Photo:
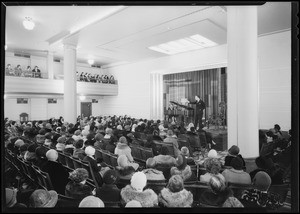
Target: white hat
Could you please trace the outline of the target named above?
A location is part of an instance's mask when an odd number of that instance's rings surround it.
[[[58,158],[58,152],[56,150],[52,149],[51,149],[47,151],[46,154],[47,159],[51,161],[56,161]]]
[[[219,158],[216,150],[212,149],[208,152],[208,158]]]
[[[146,175],[142,172],[138,172],[134,173],[131,179],[131,186],[138,191],[142,191],[144,187],[145,187],[147,183],[147,179]]]
[[[79,207],[104,207],[104,203],[103,202],[100,198],[93,196],[88,196],[86,197],[80,202]]]
[[[128,202],[125,206],[126,207],[142,207],[141,203],[140,202],[135,200],[132,200]]]
[[[93,156],[95,153],[95,148],[94,148],[91,146],[87,146],[85,149],[85,151],[86,155],[91,156]]]

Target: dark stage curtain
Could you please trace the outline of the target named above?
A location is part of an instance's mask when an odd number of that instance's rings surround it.
[[[221,83],[223,86],[223,81],[221,81],[221,70],[223,74],[225,69],[226,68],[214,68],[216,69],[211,69],[195,71],[181,73],[169,74],[163,76],[164,90],[164,111],[168,108],[170,101],[174,101],[180,103],[182,98],[186,98],[190,101],[195,101],[195,95],[199,95],[206,104],[205,119],[207,120],[209,115],[213,114],[217,115],[219,111],[219,103],[222,101],[226,101],[226,97],[224,100],[224,95],[227,93],[222,93],[221,90],[226,90],[226,87],[221,87]],[[195,105],[188,105],[193,107]]]

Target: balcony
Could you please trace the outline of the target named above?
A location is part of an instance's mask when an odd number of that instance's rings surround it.
[[[8,94],[40,94],[40,95],[44,94],[63,95],[64,93],[64,81],[62,80],[51,79],[35,78],[31,78],[11,76],[5,76],[5,83],[4,81],[5,89],[5,93]],[[102,83],[82,82],[77,81],[77,95],[96,96],[111,96],[118,95],[118,84],[106,84]]]

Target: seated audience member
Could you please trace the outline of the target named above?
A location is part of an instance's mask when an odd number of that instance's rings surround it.
[[[255,161],[256,164],[258,168],[254,170],[249,173],[251,178],[252,179],[253,179],[256,173],[260,171],[264,171],[265,172],[271,177],[272,181],[272,185],[284,184],[283,183],[283,176],[284,170],[277,164],[275,164],[271,158],[263,157],[259,156],[261,157],[256,158]]]
[[[174,137],[174,134],[172,130],[168,130],[167,132],[167,136],[166,137],[163,141],[165,143],[172,144],[173,146],[175,158],[176,157],[178,156],[180,152],[178,143],[176,135]]]
[[[74,148],[75,141],[74,139],[70,137],[70,138],[67,139],[65,143],[65,149],[62,151],[66,154],[68,154],[72,156],[74,151],[75,147]]]
[[[56,145],[58,142],[57,141],[59,137],[60,139],[61,135],[60,134],[54,133],[54,134],[51,141],[52,141],[50,147],[52,149],[56,149]]]
[[[156,162],[155,161],[153,158],[148,158],[146,162],[146,170],[145,168],[142,172],[146,175],[148,181],[165,181],[165,178],[163,172],[155,169]]]
[[[27,66],[26,70],[24,72],[24,76],[27,77],[32,77],[32,73],[31,68],[30,66]]]
[[[185,157],[179,154],[176,160],[176,166],[171,168],[170,173],[171,177],[173,175],[180,175],[183,179],[183,181],[196,181],[197,179],[193,172],[191,171],[191,167],[188,165]]]
[[[71,180],[66,186],[65,191],[65,195],[69,197],[74,198],[74,200],[78,200],[78,202],[87,196],[92,195],[92,191],[91,187],[86,184],[87,178],[88,180],[89,175],[87,170],[83,168],[78,168],[71,172],[70,171],[69,179]]]
[[[81,139],[82,139],[81,134],[81,130],[76,130],[72,136],[72,137],[75,141],[76,142]]]
[[[24,156],[24,158],[27,162],[28,161],[32,163],[34,163],[38,160],[37,159],[35,151],[38,146],[37,144],[30,144],[32,145],[28,146],[28,149]]]
[[[96,143],[95,141],[94,146],[96,149],[100,149],[105,150],[105,146],[104,148],[105,145],[103,141],[104,137],[101,133],[97,133],[95,136]]]
[[[7,64],[7,66],[5,70],[5,74],[8,75],[9,75],[13,76],[14,74],[14,72],[11,66],[11,64]]]
[[[20,147],[25,144],[23,140],[21,139],[17,139],[14,144],[14,149],[13,153],[16,155],[19,155],[20,153]]]
[[[163,139],[165,139],[167,135],[167,131],[166,133],[167,129],[168,128],[163,127],[165,126],[161,124],[158,126],[159,132],[159,136]]]
[[[187,161],[187,164],[190,165],[195,165],[195,162],[193,158],[191,156],[190,158],[190,153],[188,147],[183,146],[180,151],[180,153],[181,155],[186,157]]]
[[[79,204],[79,208],[104,208],[105,206],[103,202],[100,198],[93,196],[88,196],[84,198]]]
[[[264,156],[268,157],[272,156],[275,148],[275,144],[274,142],[277,137],[272,131],[267,131],[265,135],[266,137],[266,143],[262,145],[262,147],[260,151],[260,156]]]
[[[93,146],[89,146],[85,148],[85,152],[86,156],[82,159],[84,160],[82,161],[89,162],[91,166],[91,170],[93,171],[95,178],[98,183],[99,186],[102,186],[103,182],[101,172],[101,168],[102,170],[101,164],[98,164],[94,156],[95,154],[95,148],[91,147]]]
[[[155,156],[154,159],[157,165],[168,166],[170,166],[171,167],[176,165],[176,159],[168,154],[168,150],[167,147],[162,146],[161,149],[160,155]]]
[[[207,189],[202,192],[200,196],[199,202],[205,207],[206,205],[210,206],[221,207],[244,207],[242,203],[236,198],[233,195],[233,193],[230,188],[227,187],[224,181],[224,180],[217,176],[213,175],[209,182],[210,189]]]
[[[142,172],[137,172],[135,173],[134,173],[131,179],[131,184],[128,185],[121,190],[121,196],[122,200],[125,204],[133,200],[139,201],[141,203],[142,207],[153,207],[158,206],[158,197],[155,192],[151,189],[148,189],[144,190],[145,187],[147,183],[147,179],[145,174]]]
[[[14,71],[15,72],[15,76],[21,76],[22,72],[23,74],[22,70],[21,65],[17,65],[17,66]]]
[[[26,205],[22,203],[18,203],[17,200],[17,195],[18,189],[14,188],[14,189],[9,188],[5,188],[5,194],[6,200],[6,204],[5,204],[7,208],[27,208],[27,206]]]
[[[32,69],[32,73],[33,77],[41,78],[41,72],[39,68],[37,67],[39,66],[35,66],[33,70]]]
[[[271,185],[272,182],[270,177],[266,172],[260,171],[261,172],[257,172],[254,178],[252,183],[255,189],[245,190],[243,193],[240,200],[246,208],[249,207],[260,208],[264,208],[268,209],[275,210],[284,205],[280,201],[280,197],[277,195],[272,193],[268,193],[268,190]]]
[[[196,132],[195,128],[193,123],[192,123],[188,126],[186,134],[189,140],[190,144],[190,145],[193,149],[198,148],[200,148],[201,144],[200,146],[200,139],[197,133]]]
[[[125,206],[125,208],[135,208],[142,207],[141,203],[140,202],[135,200],[132,200],[128,202]]]
[[[200,182],[207,183],[210,181],[211,177],[216,176],[223,180],[225,183],[225,179],[224,176],[220,173],[221,169],[221,163],[218,159],[214,158],[210,158],[204,161],[204,167],[205,167],[207,172],[203,175],[200,175]]]
[[[44,147],[42,146],[40,146],[36,148],[35,151],[37,160],[35,161],[37,162],[33,163],[41,169],[47,162],[46,154],[48,150]]]
[[[51,149],[47,151],[46,156],[48,160],[46,164],[43,166],[41,170],[48,173],[52,183],[53,187],[56,192],[60,194],[64,194],[65,192],[65,187],[66,185],[69,181],[68,176],[69,178],[69,174],[63,166],[62,164],[57,162],[58,156],[57,150]]]
[[[281,127],[277,124],[275,124],[273,130],[274,130],[274,134],[279,138],[277,139],[283,139],[283,136],[281,131]]]
[[[232,159],[236,157],[240,157],[242,159],[243,163],[244,170],[245,168],[245,162],[241,154],[239,154],[240,150],[238,146],[234,145],[228,150],[228,154],[225,158],[225,164],[223,165],[227,166],[230,166],[230,163]]]
[[[30,144],[27,143],[23,144],[21,147],[20,145],[19,152],[19,157],[23,158],[24,160],[24,157],[28,150],[29,145]]]
[[[138,163],[135,163],[131,153],[131,149],[128,145],[127,139],[123,136],[121,138],[120,136],[119,142],[118,142],[114,152],[114,154],[117,154],[118,156],[123,155],[125,155],[130,163],[131,166],[136,170],[138,169],[139,165]]]
[[[233,168],[227,169],[225,169],[222,173],[222,174],[225,178],[226,182],[241,184],[251,184],[251,178],[249,174],[247,172],[243,171],[243,162],[241,158],[237,157],[236,157],[232,159],[230,165]]]
[[[32,208],[51,208],[55,207],[58,201],[58,195],[56,191],[52,190],[37,189],[31,195],[29,199],[29,207]]]
[[[51,132],[49,132],[45,134],[45,139],[44,144],[45,146],[50,147],[50,146],[52,143],[52,136],[53,136]]]
[[[111,137],[112,139],[113,134],[113,130],[110,128],[106,128],[105,130],[105,134],[103,140],[104,145],[103,146],[102,148],[105,149],[106,145],[109,144]]]
[[[120,202],[121,198],[120,193],[121,192],[115,184],[117,182],[118,178],[118,174],[115,170],[111,170],[111,169],[107,171],[106,171],[103,176],[103,183],[102,187],[98,188],[96,191],[96,197],[99,197],[102,201],[107,202]]]
[[[177,175],[173,175],[169,180],[167,186],[168,187],[163,188],[160,193],[158,197],[158,201],[161,206],[164,207],[191,207],[193,202],[193,194],[185,189],[184,188],[183,180],[181,176]]]
[[[42,145],[40,144],[44,144],[45,138],[46,130],[42,128],[41,130],[40,128],[38,135],[36,135],[36,140],[37,144]]]
[[[83,144],[83,139],[78,140],[75,144],[75,148],[73,153],[73,157],[78,158],[82,160],[83,160],[86,155],[83,149],[82,150]]]
[[[131,179],[132,176],[135,172],[136,171],[134,167],[130,165],[130,163],[125,155],[120,155],[117,160],[118,166],[116,169],[118,173],[118,175],[120,179],[124,179],[126,180]]]
[[[114,154],[115,148],[116,148],[115,143],[117,142],[114,142],[114,138],[111,138],[108,144],[106,145],[105,150],[113,154]]]
[[[64,151],[66,144],[65,146],[66,138],[67,137],[60,137],[57,139],[56,150],[59,151]]]

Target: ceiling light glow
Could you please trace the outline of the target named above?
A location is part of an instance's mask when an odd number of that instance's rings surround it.
[[[23,25],[25,29],[29,30],[33,30],[35,26],[35,23],[33,22],[31,17],[25,17],[25,20],[23,21]]]
[[[191,36],[161,44],[155,46],[147,47],[152,50],[170,55],[199,49],[215,46],[218,44],[198,34],[195,35]]]
[[[88,62],[88,64],[93,65],[94,64],[94,60],[93,59],[89,59]]]

